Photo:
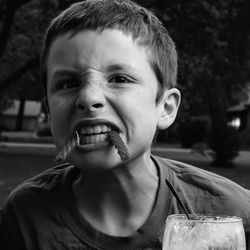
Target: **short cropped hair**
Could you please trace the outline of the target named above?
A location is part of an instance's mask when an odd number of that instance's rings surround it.
[[[137,40],[139,44],[147,48],[150,52],[149,61],[155,73],[160,86],[158,92],[157,99],[161,99],[164,88],[170,88],[176,86],[177,72],[177,54],[174,43],[160,20],[150,11],[141,6],[136,3],[129,0],[87,0],[73,4],[54,19],[49,26],[45,34],[41,57],[41,78],[42,84],[46,94],[47,88],[47,61],[50,47],[56,38],[67,33],[71,33],[72,36],[84,30],[94,30],[98,32],[101,32],[106,29],[116,29],[120,30],[126,34],[132,35],[133,40]]]

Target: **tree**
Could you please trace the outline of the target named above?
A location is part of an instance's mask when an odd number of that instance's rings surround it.
[[[65,7],[73,1],[64,1],[32,0],[5,0],[0,3],[0,72],[1,76],[0,85],[0,111],[11,105],[10,99],[16,98],[21,100],[21,103],[17,123],[17,129],[22,129],[22,120],[23,104],[26,99],[39,100],[41,97],[41,87],[39,83],[39,57],[41,46],[42,37],[49,22],[60,9]]]
[[[244,92],[245,88],[250,82],[249,68],[250,54],[250,37],[249,20],[250,2],[246,0],[220,0],[216,1],[208,0],[191,1],[179,0],[173,1],[168,0],[164,1],[156,1],[152,4],[152,8],[160,15],[165,25],[176,42],[178,53],[179,51],[179,87],[182,91],[182,104],[181,113],[179,117],[182,122],[187,123],[191,116],[197,116],[207,114],[210,118],[213,124],[222,113],[225,115],[227,107],[240,101],[244,98]]]

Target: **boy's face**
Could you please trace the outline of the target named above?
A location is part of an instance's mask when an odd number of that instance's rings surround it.
[[[122,162],[116,150],[109,142],[106,131],[114,129],[118,131],[128,149],[130,156],[130,160],[137,159],[149,159],[150,148],[163,108],[164,104],[155,102],[158,88],[158,82],[149,62],[147,50],[135,42],[130,35],[126,35],[118,30],[105,30],[101,33],[86,30],[71,36],[67,34],[58,38],[53,42],[48,56],[47,71],[47,94],[50,112],[52,133],[56,145],[60,150],[72,136],[75,130],[79,132],[81,139],[81,145],[74,150],[70,157],[70,162],[87,170],[100,170],[109,169]]]

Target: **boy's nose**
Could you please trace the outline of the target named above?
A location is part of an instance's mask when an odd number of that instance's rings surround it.
[[[104,107],[105,101],[104,93],[103,92],[102,87],[98,84],[96,87],[95,83],[88,83],[80,89],[78,97],[76,103],[77,108],[87,111],[95,111],[100,109]]]

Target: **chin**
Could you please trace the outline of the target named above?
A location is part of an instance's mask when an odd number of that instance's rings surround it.
[[[97,151],[80,153],[78,152],[72,152],[68,159],[69,162],[84,171],[92,172],[93,171],[94,172],[99,171],[97,172],[110,170],[121,164],[122,162],[119,155],[118,154],[115,150],[110,151],[112,152],[105,152],[101,151],[99,152]]]

